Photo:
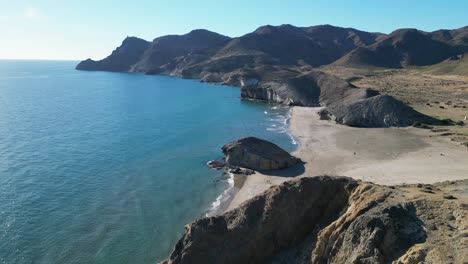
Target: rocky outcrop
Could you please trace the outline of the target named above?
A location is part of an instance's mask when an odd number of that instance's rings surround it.
[[[176,245],[174,250],[169,259],[163,262],[167,264],[186,263],[259,263],[283,249],[297,245],[311,232],[318,226],[326,225],[336,218],[341,210],[346,207],[349,193],[357,186],[357,182],[347,178],[316,177],[318,178],[305,178],[285,183],[279,186],[275,187],[245,203],[239,207],[220,216],[204,218],[186,226],[186,232]]]
[[[465,200],[457,202],[457,195],[452,199],[445,198],[448,192],[458,191],[462,195],[468,188],[468,180],[434,185],[408,185],[391,187],[359,182],[349,178],[321,176],[296,179],[271,188],[238,207],[219,216],[205,217],[186,226],[184,235],[178,242],[169,258],[162,263],[168,264],[189,263],[394,263],[463,263],[468,255],[467,241],[468,217]]]
[[[288,168],[300,162],[300,159],[293,157],[289,153],[273,143],[253,137],[246,137],[234,141],[223,146],[222,150],[225,156],[225,164],[229,167],[241,167],[256,170],[270,170]]]
[[[270,101],[288,105],[317,107],[318,106],[325,106],[328,107],[319,113],[328,113],[320,116],[326,119],[332,119],[341,124],[358,127],[378,127],[409,126],[416,122],[433,123],[437,123],[438,121],[422,114],[401,102],[390,96],[385,95],[381,95],[376,91],[369,89],[360,89],[343,80],[331,75],[316,70],[312,70],[305,74],[279,81],[241,87],[241,97],[250,99]]]
[[[349,102],[340,103],[336,103],[330,106],[328,110],[333,113],[336,122],[349,126],[360,127],[394,127],[409,126],[417,122],[436,124],[438,120],[422,114],[403,103],[388,95],[379,95],[368,98]]]
[[[259,84],[251,85],[245,85],[241,87],[241,97],[246,98],[269,101],[289,105],[316,107],[322,105],[327,105],[353,98],[356,99],[366,98],[371,95],[366,93],[367,89],[357,89],[349,83],[332,75],[316,70],[311,70],[306,73],[275,81],[263,82]]]
[[[317,237],[317,243],[311,257],[312,263],[390,263],[396,260],[415,244],[424,242],[426,238],[426,233],[424,229],[424,223],[417,217],[415,206],[411,203],[398,203],[386,197],[394,193],[384,188],[380,188],[370,185],[360,185],[350,197],[350,207],[339,219],[320,231]],[[358,202],[362,195],[369,195],[366,202]],[[371,197],[381,200],[367,200]]]

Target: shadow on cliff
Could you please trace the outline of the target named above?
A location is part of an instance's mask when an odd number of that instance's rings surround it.
[[[288,168],[277,170],[260,170],[259,172],[265,175],[271,176],[288,177],[295,177],[300,175],[304,173],[305,172],[305,168],[304,163],[300,163]]]

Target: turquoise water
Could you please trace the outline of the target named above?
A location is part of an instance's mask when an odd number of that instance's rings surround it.
[[[137,74],[74,71],[75,62],[27,61],[0,61],[0,263],[153,263],[167,256],[183,230],[184,225],[207,213],[218,196],[228,187],[227,178],[222,172],[208,169],[205,164],[208,160],[221,157],[220,147],[229,141],[239,137],[252,135],[268,139],[289,150],[294,148],[285,122],[289,109],[239,100],[239,88],[204,84],[194,81],[161,76],[148,76]]]

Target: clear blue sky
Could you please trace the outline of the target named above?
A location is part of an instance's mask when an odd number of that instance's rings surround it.
[[[96,59],[104,58],[127,36],[136,36],[149,40],[165,34],[183,34],[195,28],[203,28],[231,36],[239,36],[252,31],[258,27],[266,24],[277,25],[286,23],[301,26],[324,24],[356,28],[367,31],[376,31],[388,33],[398,28],[410,27],[428,31],[444,28],[452,29],[468,25],[468,0],[447,0],[443,1],[425,0],[347,0],[285,0],[281,1],[245,0],[225,1],[203,0],[196,1],[168,0],[129,1],[89,0],[74,1],[58,0],[0,0],[0,58],[41,59],[85,59],[89,57]]]

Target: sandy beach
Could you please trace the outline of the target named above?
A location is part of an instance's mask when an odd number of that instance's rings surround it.
[[[405,128],[355,128],[337,124],[332,121],[320,120],[316,113],[320,108],[293,107],[291,115],[290,124],[291,132],[298,141],[300,145],[293,155],[302,159],[306,164],[266,175],[258,173],[237,180],[236,187],[238,191],[229,205],[228,210],[232,208],[275,185],[279,184],[294,177],[302,177],[324,175],[348,176],[353,178],[385,185],[396,185],[406,183],[432,183],[450,180],[468,179],[468,148],[428,130],[411,127]]]

